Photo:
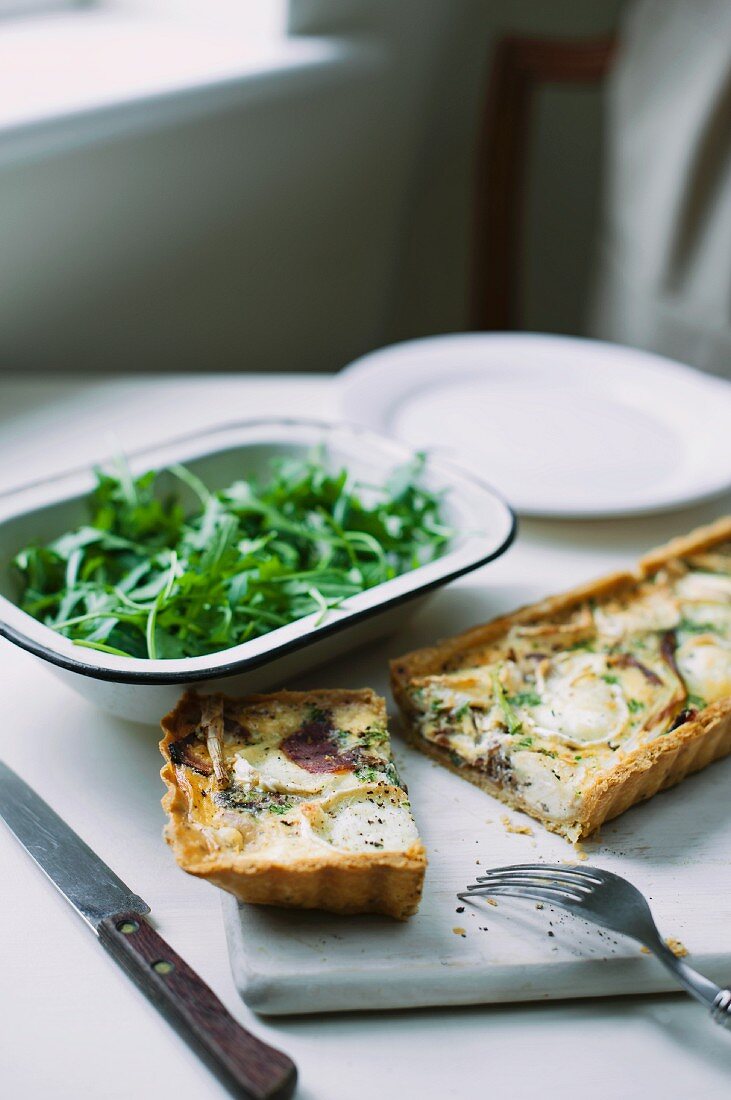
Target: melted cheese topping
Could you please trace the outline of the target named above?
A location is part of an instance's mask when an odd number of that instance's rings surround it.
[[[536,691],[541,700],[539,704],[529,707],[531,729],[550,738],[560,739],[568,745],[578,746],[603,744],[621,735],[628,723],[629,713],[626,700],[616,678],[609,673],[605,655],[590,653],[573,653],[560,656],[549,662],[547,676],[543,676],[540,667],[536,679]]]
[[[419,838],[405,793],[392,789],[388,792],[376,787],[351,793],[346,793],[305,808],[306,830],[313,839],[344,851],[359,852],[388,850],[392,851],[405,850]]]
[[[662,589],[650,591],[641,595],[628,606],[609,605],[597,607],[593,613],[597,632],[609,639],[618,639],[638,632],[668,630],[675,628],[680,620],[680,612],[677,601],[671,592]]]
[[[731,577],[722,574],[708,573],[699,571],[686,574],[675,583],[675,593],[683,603],[694,602],[731,605]]]
[[[725,545],[704,558],[703,564],[675,562],[638,586],[629,597],[611,599],[594,608],[579,607],[564,621],[516,624],[486,653],[483,664],[412,681],[411,696],[422,736],[449,751],[455,765],[468,764],[487,773],[499,785],[510,784],[540,815],[562,821],[576,817],[582,790],[637,747],[666,732],[712,702],[731,696],[731,545]]]
[[[710,703],[731,695],[731,643],[710,634],[695,637],[691,636],[685,639],[677,651],[676,658],[679,670],[691,694],[697,696]]]
[[[266,746],[238,749],[233,766],[233,774],[237,781],[245,790],[299,794],[310,794],[319,792],[324,789],[328,776],[309,772],[289,759],[279,749],[271,749]]]
[[[190,823],[202,834],[211,850],[259,852],[281,860],[300,860],[306,847],[326,847],[345,852],[404,851],[419,839],[408,799],[399,782],[386,729],[385,704],[366,692],[367,702],[356,700],[330,709],[277,702],[239,708],[228,725],[238,732],[227,732],[222,750],[231,782],[223,790],[204,769],[209,759],[205,743],[195,738],[194,752],[176,763],[178,782],[188,797]]]

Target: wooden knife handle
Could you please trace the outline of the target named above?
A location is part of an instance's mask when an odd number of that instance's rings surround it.
[[[98,929],[100,941],[131,978],[235,1096],[250,1100],[288,1100],[294,1092],[297,1076],[296,1066],[285,1054],[265,1044],[239,1025],[207,985],[140,915],[133,913],[120,913],[102,921]]]

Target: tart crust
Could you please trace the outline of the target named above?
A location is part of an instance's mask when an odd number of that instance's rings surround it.
[[[161,722],[164,737],[159,746],[166,761],[160,773],[167,789],[161,803],[169,818],[164,833],[179,865],[188,873],[206,879],[247,903],[297,908],[318,909],[341,914],[381,913],[403,920],[414,914],[419,904],[427,860],[423,845],[417,840],[403,850],[353,852],[326,845],[316,845],[302,837],[295,860],[278,858],[264,851],[247,852],[245,843],[239,851],[211,844],[195,821],[195,806],[183,764],[174,762],[170,747],[190,734],[190,710],[199,698],[188,692]],[[385,702],[368,688],[358,691],[279,692],[266,695],[251,695],[241,698],[217,697],[238,707],[277,704],[285,706],[327,708],[354,702],[368,708],[386,726]]]
[[[517,624],[539,624],[569,613],[589,600],[600,602],[630,593],[639,584],[672,561],[713,548],[731,539],[731,515],[698,529],[646,554],[634,571],[617,572],[473,628],[433,646],[414,651],[391,662],[392,691],[403,717],[406,736],[412,745],[454,773],[511,806],[538,818],[549,829],[575,840],[589,836],[605,822],[731,752],[731,697],[718,700],[666,735],[637,747],[584,791],[578,816],[567,822],[542,817],[514,791],[502,785],[471,764],[455,765],[448,749],[423,739],[419,732],[408,686],[414,679],[478,665],[483,654]]]

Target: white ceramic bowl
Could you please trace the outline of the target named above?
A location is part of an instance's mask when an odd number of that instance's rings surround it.
[[[170,660],[124,658],[79,647],[16,607],[19,590],[10,563],[19,549],[31,542],[45,542],[85,521],[84,501],[95,482],[89,469],[40,481],[0,496],[0,635],[37,656],[73,688],[110,713],[138,722],[156,724],[186,688],[197,687],[205,691],[249,692],[284,686],[294,677],[354,647],[392,632],[430,591],[500,556],[513,540],[516,528],[514,514],[496,493],[469,474],[444,461],[427,458],[423,481],[432,490],[448,489],[444,513],[458,534],[441,558],[352,597],[323,619],[316,613],[237,646],[207,656]],[[304,455],[321,445],[327,461],[335,467],[345,466],[361,480],[378,484],[392,468],[412,458],[412,450],[363,428],[294,420],[260,420],[207,430],[127,457],[133,474],[182,462],[216,490],[243,476],[262,473],[272,457],[283,454]],[[181,488],[184,503],[194,505],[194,497]]]

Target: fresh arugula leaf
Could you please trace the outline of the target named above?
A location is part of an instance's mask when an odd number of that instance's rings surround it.
[[[13,560],[22,582],[21,608],[81,646],[136,658],[174,659],[199,656],[226,649],[314,613],[318,622],[349,597],[437,558],[454,534],[443,522],[441,495],[429,492],[420,484],[423,457],[395,471],[383,486],[358,485],[345,470],[331,471],[321,451],[307,458],[288,457],[272,462],[262,478],[240,479],[221,491],[211,491],[198,476],[180,465],[134,478],[122,460],[110,471],[96,470],[96,486],[88,500],[89,521],[46,544],[23,547]]]
[[[492,677],[493,688],[497,702],[502,711],[510,734],[514,735],[522,732],[523,726],[512,707],[499,678],[498,672],[494,671]]]

